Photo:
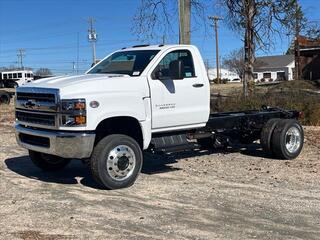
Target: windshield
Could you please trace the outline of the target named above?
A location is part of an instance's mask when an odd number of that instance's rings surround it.
[[[103,74],[107,73],[118,74],[126,74],[132,76],[139,76],[150,62],[153,58],[160,50],[138,50],[134,51],[125,51],[117,52],[113,54],[98,64],[91,70],[87,74]]]

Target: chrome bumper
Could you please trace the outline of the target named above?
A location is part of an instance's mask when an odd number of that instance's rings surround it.
[[[95,137],[95,133],[68,132],[58,131],[51,131],[31,129],[18,124],[15,125],[15,130],[17,142],[20,146],[30,150],[54,155],[59,156],[65,158],[77,158],[81,159],[90,157],[94,146]]]

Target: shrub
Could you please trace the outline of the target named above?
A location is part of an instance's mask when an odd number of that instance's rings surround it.
[[[268,91],[264,92],[255,91],[255,93],[250,95],[246,100],[243,97],[240,93],[226,97],[218,97],[217,99],[213,99],[211,105],[211,112],[239,111],[253,109],[260,109],[262,105],[265,105],[273,107],[278,107],[291,110],[303,111],[304,116],[301,120],[302,124],[307,125],[320,125],[320,94],[314,94],[301,90],[296,90],[292,89],[286,90],[284,88],[280,88],[276,92],[272,87]]]
[[[229,79],[223,78],[224,79],[220,79],[220,84],[227,84],[229,81]],[[215,84],[218,84],[218,82],[217,78],[216,78],[212,80]]]

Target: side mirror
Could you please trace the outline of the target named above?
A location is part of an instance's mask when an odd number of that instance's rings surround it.
[[[170,78],[176,80],[182,80],[184,77],[184,64],[182,60],[174,60],[170,62],[169,67]]]
[[[153,76],[154,79],[163,80],[163,74],[161,70],[157,69],[154,73],[154,78]]]

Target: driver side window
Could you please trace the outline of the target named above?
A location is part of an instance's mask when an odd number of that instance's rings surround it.
[[[190,51],[186,50],[177,50],[169,53],[161,60],[155,69],[152,75],[153,77],[151,78],[156,79],[154,72],[159,71],[161,72],[161,76],[165,78],[170,78],[170,74],[169,67],[171,62],[176,60],[180,60],[183,62],[184,66],[184,78],[186,78],[195,77],[195,73],[194,68],[193,59]]]

